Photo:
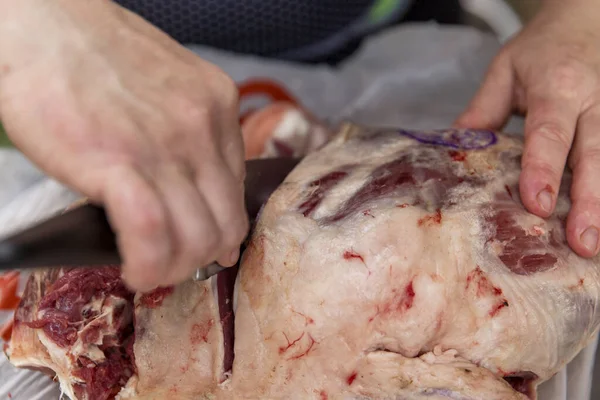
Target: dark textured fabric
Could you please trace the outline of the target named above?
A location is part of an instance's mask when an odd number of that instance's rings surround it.
[[[373,4],[373,0],[117,0],[118,3],[137,13],[182,43],[200,44],[241,53],[249,53],[266,56],[309,45],[325,39],[341,30],[365,14]]]
[[[354,24],[363,22],[376,1],[372,0],[114,0],[119,4],[135,12],[183,44],[199,44],[234,52],[306,62],[336,64],[351,55],[360,45],[365,35],[378,30],[378,23],[371,21],[374,29],[367,28],[364,33],[353,31]],[[394,0],[400,8],[391,20],[384,21],[383,26],[406,21],[436,20],[441,23],[459,23],[461,14],[458,0]],[[301,55],[304,48],[320,45],[332,37],[345,32],[349,34],[346,41],[338,41],[338,46],[317,55]],[[300,49],[294,57],[280,56],[288,51]],[[409,9],[403,9],[402,3],[406,6],[413,4]]]

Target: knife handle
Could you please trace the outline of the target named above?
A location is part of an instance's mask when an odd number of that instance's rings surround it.
[[[96,267],[106,265],[120,265],[121,261],[115,235],[109,223],[104,209],[91,204],[87,204],[64,213],[58,218],[51,218],[38,225],[7,238],[0,242],[0,271],[19,269],[37,268],[42,265],[53,266],[85,266]]]

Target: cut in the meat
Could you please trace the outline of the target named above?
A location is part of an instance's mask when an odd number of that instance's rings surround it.
[[[78,269],[56,273],[41,271],[33,274],[18,311],[9,353],[15,366],[44,368],[56,374],[67,394],[78,399],[108,399],[118,391],[115,399],[414,399],[517,400],[536,399],[536,387],[559,371],[597,334],[599,324],[600,258],[582,259],[566,244],[564,222],[569,209],[570,174],[567,170],[553,216],[544,220],[526,212],[518,195],[522,140],[488,131],[456,130],[431,131],[369,130],[349,125],[323,148],[305,158],[269,200],[260,215],[239,267],[202,282],[191,282],[130,297],[115,280],[89,291],[85,284],[71,284],[77,275],[91,270]],[[119,375],[110,373],[113,360],[120,362]],[[92,329],[98,315],[104,315],[100,328]],[[112,277],[110,268],[95,273]],[[69,289],[77,290],[79,296],[68,297]],[[103,308],[92,306],[101,296]],[[87,392],[74,390],[83,385]]]

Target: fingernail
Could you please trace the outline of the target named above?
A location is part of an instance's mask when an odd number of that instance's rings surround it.
[[[239,248],[236,248],[231,252],[230,257],[230,263],[233,264],[237,263],[239,256],[239,252],[240,254]]]
[[[591,226],[584,231],[580,238],[583,245],[591,252],[595,254],[597,250],[599,234],[597,228]]]
[[[552,200],[552,195],[548,189],[544,189],[538,193],[537,198],[538,203],[543,210],[548,213],[551,212],[553,198]]]

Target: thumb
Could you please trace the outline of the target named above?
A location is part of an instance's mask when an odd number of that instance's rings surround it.
[[[459,116],[454,125],[460,128],[487,129],[501,129],[509,119],[512,110],[514,83],[514,71],[509,57],[500,54],[492,63],[487,72],[483,83],[473,98],[465,111]]]

